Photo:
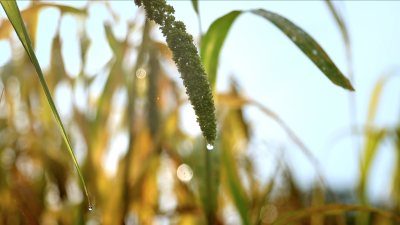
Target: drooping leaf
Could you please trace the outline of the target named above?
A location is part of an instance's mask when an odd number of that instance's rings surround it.
[[[73,152],[72,147],[61,120],[44,77],[38,61],[34,52],[32,44],[20,12],[15,0],[2,0],[0,2],[6,13],[15,31],[31,61],[38,75],[41,84],[51,109],[56,120],[72,159],[77,170],[83,186],[90,206],[90,201],[85,182],[77,161]]]
[[[86,9],[80,9],[73,7],[65,5],[55,4],[53,3],[40,2],[36,3],[38,7],[42,8],[43,7],[55,7],[59,9],[62,15],[63,14],[68,13],[71,14],[79,16],[77,15],[86,15],[87,13]]]
[[[264,18],[268,20],[281,30],[289,39],[293,41],[319,69],[335,84],[351,91],[355,91],[351,84],[349,80],[344,76],[325,52],[320,46],[313,38],[300,28],[287,19],[275,13],[266,10],[260,9],[255,10],[249,11]]]
[[[326,53],[313,38],[300,28],[285,18],[275,13],[261,9],[255,10],[248,11],[260,16],[268,20],[276,26],[296,44],[317,67],[335,84],[351,91],[354,91],[354,89],[349,81],[340,71]],[[229,13],[213,22],[202,41],[201,52],[201,56],[204,67],[208,76],[209,81],[212,87],[214,87],[216,80],[219,54],[228,32],[235,19],[244,11],[233,11]]]
[[[322,173],[321,167],[317,159],[307,147],[288,125],[273,111],[257,102],[244,98],[240,96],[236,96],[231,94],[221,94],[217,95],[219,103],[228,105],[234,108],[239,108],[247,104],[255,106],[261,110],[264,114],[271,118],[278,123],[287,134],[288,136],[300,149],[313,165],[317,173],[318,177],[322,183],[324,188],[326,188],[324,179]],[[327,189],[328,193],[331,197],[334,197],[334,194]]]
[[[237,107],[241,107],[246,104],[251,105],[253,105],[260,109],[262,112],[274,120],[281,126],[292,140],[303,152],[309,159],[313,164],[317,166],[316,161],[317,163],[317,161],[311,152],[292,130],[277,114],[268,108],[254,101],[246,99],[242,97],[229,94],[219,94],[218,97],[218,102],[237,108]]]

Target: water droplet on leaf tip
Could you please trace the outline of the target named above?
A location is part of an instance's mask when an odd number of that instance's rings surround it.
[[[314,49],[312,52],[315,56],[316,55],[318,54],[317,50]]]
[[[92,211],[93,210],[92,206],[90,206],[88,207],[89,211]]]
[[[207,144],[207,149],[209,150],[213,150],[214,147],[213,144]]]
[[[296,41],[297,39],[296,35],[295,37],[294,35],[292,38],[293,41]]]

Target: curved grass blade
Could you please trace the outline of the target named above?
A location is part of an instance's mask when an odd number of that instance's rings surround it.
[[[341,31],[346,48],[346,51],[349,58],[351,59],[350,42],[350,40],[345,22],[339,12],[334,6],[331,1],[332,0],[325,0],[325,2],[327,5],[337,24]],[[349,73],[349,77],[351,81],[353,80]],[[351,64],[351,62],[348,63]]]
[[[300,28],[285,18],[277,14],[261,9],[248,11],[260,16],[270,21],[289,37],[324,74],[335,84],[351,91],[354,91],[354,89],[349,81],[340,71],[326,53],[313,38]],[[220,18],[213,22],[203,39],[200,53],[204,67],[206,71],[211,86],[214,87],[216,80],[216,75],[219,55],[223,44],[231,26],[235,20],[244,11],[233,11]]]
[[[324,0],[327,5],[337,24],[341,31],[346,50],[347,61],[348,67],[348,75],[351,82],[354,82],[353,72],[352,65],[352,57],[350,45],[350,39],[345,21],[344,20],[339,12],[332,3],[331,0]]]
[[[193,7],[196,13],[199,14],[198,5],[198,0],[191,0]]]
[[[2,91],[0,99],[0,103],[1,101],[2,97],[4,93],[4,89],[6,88],[3,88]]]
[[[303,210],[298,211],[285,216],[272,224],[275,225],[286,224],[297,221],[303,218],[311,216],[317,214],[335,214],[348,212],[353,211],[358,211],[371,212],[379,215],[386,218],[391,219],[397,222],[400,222],[400,217],[396,215],[377,209],[369,207],[353,205],[331,204],[332,205],[327,205],[310,208]]]
[[[319,162],[312,153],[301,140],[287,124],[274,112],[268,108],[257,102],[239,96],[235,96],[228,94],[218,94],[218,102],[229,105],[231,107],[239,108],[246,104],[255,106],[260,109],[263,113],[271,118],[281,126],[287,134],[288,136],[300,149],[313,165],[315,168],[319,179],[324,188],[332,199],[337,199],[333,192],[330,191],[327,187],[324,179],[322,175],[322,170]]]
[[[370,102],[367,119],[366,123],[368,124],[366,125],[372,125],[374,121],[377,109],[378,109],[379,102],[381,94],[385,85],[392,76],[396,75],[392,73],[392,74],[381,77],[378,81],[375,86],[371,97]]]
[[[264,18],[270,21],[295,43],[318,68],[335,84],[351,91],[355,91],[351,84],[349,80],[344,76],[325,52],[320,46],[313,38],[300,28],[285,18],[277,14],[261,9],[255,10],[249,11]]]
[[[68,149],[76,168],[85,191],[88,200],[89,206],[90,211],[91,209],[90,200],[83,176],[81,172],[77,161],[74,154],[69,140],[53,100],[46,82],[39,64],[33,49],[32,44],[20,12],[15,0],[1,0],[0,2],[10,21],[15,31],[31,61],[38,75],[41,84],[58,125]]]
[[[200,52],[201,59],[205,70],[208,77],[208,81],[210,82],[210,86],[214,89],[216,81],[218,63],[219,61],[219,55],[226,37],[229,31],[231,26],[235,20],[243,11],[233,11],[219,18],[212,23],[207,32],[204,36],[202,40]]]
[[[373,159],[376,153],[378,145],[386,133],[385,129],[379,130],[380,131],[369,130],[373,124],[378,107],[380,98],[385,85],[391,77],[392,77],[396,74],[392,74],[394,73],[381,77],[376,84],[370,99],[369,109],[368,112],[366,124],[367,134],[365,141],[364,157],[361,166],[361,170],[360,191],[359,189],[360,198],[363,204],[367,204],[368,203],[367,199],[365,195],[366,184],[370,167]]]
[[[353,71],[352,54],[350,44],[350,39],[345,21],[341,15],[339,10],[333,4],[332,0],[325,0],[325,2],[335,20],[337,25],[341,32],[345,47],[347,62],[347,75],[350,81],[350,82],[354,83],[355,79],[354,78]],[[352,142],[354,150],[358,150],[360,145],[358,140],[355,135],[355,134],[359,133],[358,129],[356,125],[358,120],[357,117],[357,107],[356,109],[357,102],[354,94],[350,92],[348,96],[349,102],[349,107],[350,125],[350,129],[352,136]]]
[[[231,151],[227,148],[226,143],[223,143],[221,149],[221,155],[222,153],[221,159],[223,174],[222,179],[224,179],[227,190],[231,197],[241,217],[243,225],[249,225],[251,224],[248,211],[250,203],[245,191],[241,183],[237,168],[235,164],[234,156],[233,156]],[[226,141],[227,137],[223,137],[223,142]]]
[[[383,130],[375,131],[367,130],[367,133],[363,155],[361,162],[360,169],[361,175],[358,193],[359,197],[359,200],[362,205],[369,205],[368,197],[366,194],[366,192],[368,177],[372,164],[373,160],[376,155],[379,145],[387,133],[385,129],[381,129]],[[357,224],[364,224],[368,223],[369,217],[369,213],[364,212],[358,213],[355,220]]]
[[[199,10],[198,4],[198,0],[191,0],[192,5],[196,13],[198,20],[199,29],[200,37],[200,43],[201,43],[203,35],[202,31],[201,20]]]
[[[324,0],[327,5],[337,24],[340,29],[343,39],[345,45],[347,61],[348,70],[348,74],[350,82],[354,82],[353,72],[352,65],[352,55],[350,45],[350,39],[345,21],[339,12],[332,3],[331,0]]]

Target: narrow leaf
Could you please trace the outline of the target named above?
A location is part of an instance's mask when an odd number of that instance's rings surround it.
[[[327,5],[330,11],[334,17],[336,22],[340,29],[346,46],[348,46],[350,45],[350,41],[346,25],[343,19],[336,8],[334,6],[331,1],[332,0],[325,0],[325,2]]]
[[[199,14],[198,5],[198,0],[191,0],[193,7],[196,13]]]
[[[207,75],[208,75],[208,81],[210,82],[210,86],[214,89],[216,81],[218,63],[219,61],[219,55],[226,37],[228,33],[231,26],[235,20],[243,11],[232,11],[224,16],[219,18],[212,23],[204,37],[203,36],[200,52],[202,62]]]
[[[379,103],[381,94],[385,85],[389,79],[395,75],[396,74],[392,74],[388,75],[381,77],[375,85],[372,95],[370,99],[369,109],[368,111],[367,122],[366,120],[367,125],[372,125],[374,121],[376,113]]]
[[[220,174],[220,162],[219,164],[220,156],[219,158],[220,151],[216,150],[212,151],[207,150],[204,139],[202,138],[198,138],[195,144],[194,154],[192,156],[192,162],[194,166],[195,171],[195,175],[198,180],[199,193],[203,208],[208,224],[214,224],[216,214],[218,207],[218,194]],[[218,149],[219,142],[214,143],[214,148]]]
[[[251,10],[250,12],[263,17],[271,22],[290,38],[323,73],[335,84],[351,91],[354,91],[354,89],[349,81],[336,66],[327,54],[313,38],[300,28],[285,18],[277,14],[261,9]],[[204,68],[205,68],[211,86],[214,87],[216,80],[219,55],[223,44],[231,26],[235,20],[243,11],[233,11],[229,13],[213,22],[203,39],[200,52]]]
[[[396,208],[400,208],[400,153],[400,127],[397,127],[396,132],[396,138],[393,140],[396,147],[397,153],[397,157],[395,165],[396,171],[394,174],[393,178],[392,191],[391,193],[394,197],[393,201],[394,200]]]
[[[378,148],[379,143],[381,142],[386,133],[386,129],[381,129],[383,130],[375,131],[368,131],[368,134],[366,138],[364,153],[361,164],[361,177],[359,195],[360,195],[360,199],[363,204],[367,204],[367,197],[365,194],[367,180],[371,165]]]
[[[333,62],[325,52],[320,46],[313,38],[300,28],[285,18],[277,14],[261,9],[251,10],[250,12],[263,17],[273,23],[277,27],[296,44],[317,67],[335,84],[351,91],[355,91],[351,84],[349,80],[342,74]]]
[[[231,151],[227,148],[227,144],[224,143],[221,150],[222,155],[221,159],[223,174],[224,174],[222,178],[225,182],[225,186],[233,201],[240,215],[242,220],[242,224],[247,225],[251,224],[248,210],[250,205],[248,198],[244,189],[241,183],[235,161]],[[223,142],[228,138],[223,134],[226,137],[223,137]]]
[[[31,61],[38,75],[39,79],[48,101],[56,120],[65,142],[68,148],[70,154],[77,170],[85,191],[88,200],[89,206],[91,209],[90,202],[88,192],[81,172],[78,164],[74,154],[69,140],[53,100],[46,82],[39,64],[33,49],[32,44],[20,12],[15,0],[1,0],[0,2],[6,13],[15,31]]]

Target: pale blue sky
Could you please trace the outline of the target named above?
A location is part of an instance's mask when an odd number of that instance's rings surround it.
[[[341,88],[332,84],[323,74],[281,31],[263,18],[247,13],[238,18],[231,29],[221,53],[218,82],[218,90],[226,90],[228,77],[233,74],[240,82],[247,96],[256,100],[276,112],[295,132],[319,160],[329,185],[338,188],[356,187],[358,181],[359,161],[359,152],[353,149],[348,133],[349,127],[348,92]],[[357,124],[361,125],[365,124],[370,96],[373,88],[379,77],[390,72],[400,74],[400,2],[358,1],[338,1],[334,3],[341,11],[347,23],[352,46],[354,71],[358,118]],[[261,8],[275,12],[289,19],[310,34],[323,48],[343,73],[347,75],[347,69],[344,45],[341,34],[325,3],[321,1],[200,1],[199,5],[203,32],[207,30],[210,24],[217,18],[233,10],[241,10]],[[386,147],[380,149],[372,170],[369,192],[372,198],[387,197],[392,177],[395,152],[391,145],[387,143]],[[391,80],[383,93],[376,120],[379,126],[393,126],[399,122],[400,79],[396,78]],[[245,110],[246,119],[253,125],[256,140],[268,140],[273,143],[291,143],[281,128],[255,108],[250,107]],[[298,148],[291,144],[286,144],[288,148],[286,155],[300,185],[304,187],[312,184],[315,177],[314,169]],[[197,21],[193,10],[187,10],[190,6],[190,1],[170,1],[176,11],[176,17],[186,23],[189,31],[196,36],[198,32]],[[263,161],[259,165],[269,165]]]

